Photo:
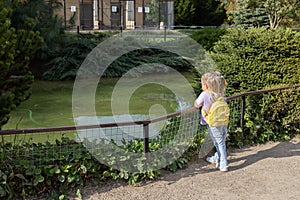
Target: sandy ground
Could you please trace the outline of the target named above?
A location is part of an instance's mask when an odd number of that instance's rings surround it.
[[[283,142],[270,143],[238,149],[230,149],[228,159],[230,168],[228,172],[221,172],[215,169],[214,165],[209,164],[202,159],[196,158],[190,162],[188,167],[175,173],[167,173],[157,180],[145,183],[139,186],[133,186],[121,181],[118,182],[114,181],[103,186],[86,186],[81,192],[83,200],[119,200],[123,199],[130,200],[177,200],[222,199],[268,199],[272,200],[281,199],[285,199],[293,200],[300,199],[300,137],[296,137],[289,141]]]

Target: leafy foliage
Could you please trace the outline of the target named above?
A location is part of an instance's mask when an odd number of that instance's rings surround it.
[[[29,71],[28,64],[30,60],[30,56],[42,45],[42,39],[39,35],[39,33],[33,31],[33,23],[29,20],[24,25],[24,29],[16,29],[11,26],[12,8],[16,6],[17,2],[10,4],[5,4],[1,1],[0,6],[0,42],[1,46],[0,55],[0,69],[1,73],[0,80],[0,106],[1,104],[0,113],[0,129],[9,120],[9,113],[30,96],[30,87],[33,81],[33,77]]]
[[[87,182],[95,179],[102,181],[122,179],[128,181],[129,184],[136,184],[143,181],[152,180],[161,175],[161,170],[153,170],[150,165],[143,164],[143,159],[134,162],[139,166],[140,171],[132,173],[125,169],[121,170],[116,170],[111,167],[101,164],[87,151],[87,141],[80,143],[63,136],[60,140],[56,139],[55,143],[44,142],[46,143],[32,143],[32,141],[23,141],[20,143],[1,142],[0,145],[0,198],[13,199],[25,198],[29,196],[35,196],[44,197],[47,199],[66,199],[71,192],[76,192],[77,196],[81,196],[79,188]],[[203,134],[200,130],[193,139],[191,137],[192,142],[191,146],[185,151],[183,155],[166,166],[165,170],[174,172],[185,167],[188,161],[199,152],[200,145],[203,140]],[[161,134],[159,139],[151,140],[149,144],[150,151],[155,151],[160,148],[163,143],[170,142],[175,135],[179,124],[177,120],[168,125],[172,127],[171,131],[165,131]],[[124,142],[124,146],[120,146],[120,150],[130,152],[143,152],[144,144],[142,140],[135,140],[128,143]],[[133,160],[135,157],[125,156],[121,158],[117,158],[118,154],[114,156],[105,156],[105,153],[110,150],[106,149],[103,155],[112,164],[121,159],[126,160]],[[169,150],[168,155],[172,156],[175,153]],[[93,153],[93,155],[97,154],[98,148]],[[156,162],[163,162],[161,160]]]
[[[226,29],[212,28],[203,28],[205,29],[200,29],[194,32],[190,35],[190,37],[199,43],[206,51],[210,51],[214,49],[213,48],[216,42],[220,40],[221,36],[225,34],[226,33]]]
[[[189,71],[193,66],[186,60],[181,57],[180,57],[174,53],[165,51],[158,49],[149,48],[147,49],[142,49],[136,50],[121,56],[121,57],[115,60],[107,69],[104,74],[104,76],[111,77],[117,77],[121,76],[131,69],[140,65],[150,63],[157,63],[165,65],[174,69],[178,71]],[[153,72],[152,67],[149,71],[149,72]],[[147,71],[142,72],[147,74]]]
[[[214,53],[211,54],[219,68],[226,76],[229,81],[228,82],[227,94],[230,95],[236,93],[257,90],[280,84],[293,85],[299,83],[299,56],[300,34],[289,29],[269,30],[263,28],[258,29],[230,29],[214,47]]]
[[[298,0],[245,0],[233,1],[235,0],[221,0],[227,12],[228,19],[230,23],[241,26],[255,27],[262,26],[267,26],[274,29],[279,27],[279,25],[291,27],[292,26],[299,26],[300,4]]]
[[[86,57],[99,43],[111,35],[108,33],[101,33],[97,34],[91,34],[69,35],[66,39],[64,44],[62,44],[61,48],[55,52],[53,54],[49,63],[50,69],[43,74],[42,78],[46,80],[60,80],[73,79],[76,77],[77,71]],[[108,77],[119,77],[121,76],[131,69],[140,65],[150,63],[159,63],[173,68],[179,71],[189,71],[192,67],[190,63],[186,60],[173,53],[164,51],[157,49],[142,49],[140,50],[136,50],[121,56],[118,59],[114,60],[104,73],[103,76]],[[147,73],[146,71],[143,73]]]
[[[175,1],[174,7],[175,11],[175,25],[196,26],[217,26],[221,25],[224,21],[226,17],[225,11],[221,3],[217,0],[177,0],[179,1]]]
[[[198,30],[193,32],[190,36],[190,37],[199,43],[203,48],[203,50],[207,51],[208,52],[212,51],[215,44],[217,42],[220,40],[222,35],[226,34],[226,29],[218,28],[203,28],[205,29],[200,29]],[[195,76],[193,83],[193,87],[196,94],[200,94],[201,90],[202,92],[200,80],[201,80],[201,74],[202,73],[194,68],[193,67],[192,72]],[[201,53],[199,51],[199,56],[201,57]],[[195,60],[198,59],[197,57]],[[204,59],[203,58],[199,58],[202,59]]]
[[[233,24],[238,26],[247,27],[261,27],[265,26],[268,27],[269,25],[269,21],[265,8],[257,7],[259,8],[250,8],[244,7],[246,8],[242,8],[232,13]]]
[[[299,60],[300,33],[286,29],[268,30],[264,28],[259,29],[235,29],[229,30],[215,46],[212,55],[221,72],[223,73],[228,82],[227,95],[231,95],[237,93],[276,87],[280,85],[294,85],[299,84],[300,71]],[[288,138],[295,134],[299,134],[299,110],[296,105],[299,100],[299,92],[282,91],[268,95],[254,95],[246,98],[245,125],[244,134],[250,142],[264,142],[270,140],[279,140]],[[236,132],[240,125],[238,124],[231,124],[232,129],[231,132]]]
[[[46,1],[42,0],[27,0],[25,1],[20,1],[19,5],[15,9],[13,13],[12,25],[18,29],[23,29],[26,22],[29,19],[33,21],[33,29],[40,32],[40,34],[44,39],[44,43],[40,48],[34,55],[34,60],[42,60],[47,59],[52,52],[60,48],[59,43],[64,41],[64,36],[63,38],[64,31],[62,25],[62,19],[57,15],[55,13],[56,10],[62,7],[62,5],[59,1],[55,0]]]
[[[48,191],[49,199],[58,199],[57,196],[66,195],[68,190],[77,186],[83,185],[86,179],[93,177],[98,177],[98,175],[108,168],[100,164],[86,151],[85,147],[67,138],[62,138],[62,141],[57,140],[55,144],[45,143],[46,144],[25,143],[22,145],[1,142],[1,149],[3,149],[0,154],[1,158],[0,179],[0,197],[6,197],[9,199],[16,199],[22,197],[24,198],[29,195],[34,195]]]
[[[51,67],[42,75],[42,79],[49,80],[59,80],[74,79],[79,68],[81,64],[86,57],[98,43],[98,39],[102,39],[107,36],[104,34],[99,36],[91,34],[81,34],[77,35],[67,34],[63,36],[65,38],[64,42],[60,43],[60,48],[55,51],[51,54],[50,61],[48,64]]]
[[[174,5],[175,9],[175,24],[181,25],[185,24],[186,26],[192,19],[192,18],[195,14],[195,5],[193,4],[193,0],[177,0]]]
[[[282,21],[286,18],[288,18],[293,19],[298,21],[300,16],[300,2],[297,0],[278,0],[276,1],[269,0],[265,1],[261,1],[261,2],[266,9],[269,19],[271,29],[272,28],[277,28]]]
[[[288,90],[286,91],[272,92],[271,94],[267,94],[248,98],[248,105],[246,111],[246,119],[245,126],[246,131],[250,133],[247,137],[247,140],[252,143],[270,141],[280,141],[290,139],[294,135],[300,134],[299,104],[300,99],[300,95],[299,90]],[[260,103],[259,106],[255,104]],[[253,111],[255,108],[255,112]]]

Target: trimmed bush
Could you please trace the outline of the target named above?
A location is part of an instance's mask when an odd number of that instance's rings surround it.
[[[228,81],[228,87],[227,94],[230,95],[236,93],[262,89],[271,87],[279,84],[290,85],[299,84],[300,66],[300,48],[300,33],[286,29],[269,30],[264,28],[259,29],[230,29],[214,47],[214,52],[211,56],[215,61],[218,67],[226,77]]]
[[[191,34],[190,37],[202,45],[202,46],[205,50],[210,51],[213,49],[215,43],[220,40],[221,36],[225,34],[226,33],[226,29],[220,28],[203,28],[205,29],[201,29]]]
[[[215,61],[219,69],[224,75],[228,82],[227,92],[227,96],[237,93],[277,87],[285,85],[286,86],[299,84],[300,76],[300,33],[287,29],[282,29],[270,30],[263,28],[257,29],[230,29],[215,46],[211,55]],[[289,138],[293,135],[300,133],[299,127],[300,121],[298,116],[300,115],[299,105],[300,97],[299,90],[276,92],[264,95],[247,96],[246,101],[245,126],[244,131],[245,139],[252,142],[263,142],[271,140],[275,141]],[[237,132],[236,130],[240,128],[238,124],[231,124],[231,132]]]

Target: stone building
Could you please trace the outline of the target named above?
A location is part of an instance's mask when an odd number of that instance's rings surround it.
[[[174,0],[61,0],[63,7],[59,11],[59,15],[63,16],[65,28],[79,28],[83,30],[120,29],[120,28],[124,29],[151,28],[161,28],[165,26],[172,27],[174,24]]]

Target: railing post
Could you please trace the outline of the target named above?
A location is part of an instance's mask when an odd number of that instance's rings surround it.
[[[80,26],[78,24],[77,29],[77,34],[80,34]]]
[[[166,41],[167,27],[168,26],[164,26],[164,41]]]
[[[122,38],[123,27],[122,24],[119,28],[120,30],[120,34]]]
[[[148,153],[149,151],[149,123],[145,123],[147,124],[143,124],[143,128],[144,140],[144,153]]]
[[[242,96],[241,108],[241,112],[240,125],[242,132],[242,138],[244,138],[244,122],[245,108],[245,96]]]

